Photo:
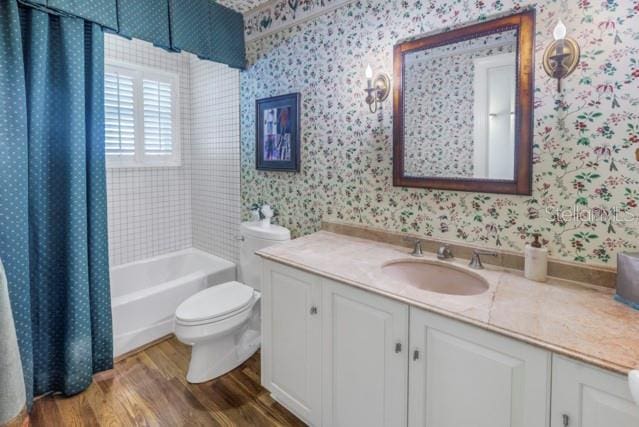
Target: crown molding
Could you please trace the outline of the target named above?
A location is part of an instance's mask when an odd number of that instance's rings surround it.
[[[280,31],[330,12],[338,8],[354,1],[355,0],[311,0],[299,5],[295,10],[291,6],[291,4],[299,3],[299,0],[270,0],[255,8],[248,11],[244,14],[245,36],[245,40],[247,43],[261,38],[267,35]]]

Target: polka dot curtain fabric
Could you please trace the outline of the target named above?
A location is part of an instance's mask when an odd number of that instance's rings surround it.
[[[0,122],[0,257],[5,265],[12,308],[15,320],[28,397],[48,392],[76,393],[89,386],[93,373],[112,367],[112,335],[107,242],[103,115],[103,33],[100,27],[77,18],[55,16],[35,9],[19,6],[14,0],[2,0],[0,4],[0,106],[3,112]]]
[[[170,0],[172,14],[171,27],[172,43],[174,48],[192,53],[202,58],[206,57],[210,49],[210,45],[211,39],[210,35],[198,29],[208,27],[209,17],[208,0],[193,0],[186,4],[180,0]]]
[[[117,29],[118,25],[117,14],[117,4],[115,0],[47,0],[47,6],[55,10],[59,10],[101,25],[113,29]]]
[[[169,26],[169,9],[166,0],[118,0],[118,10],[119,34],[127,37],[131,37],[152,42],[156,46],[168,49],[171,48]]]
[[[31,5],[44,11],[82,18],[126,37],[133,37],[150,42],[159,47],[176,51],[184,50],[194,54],[203,59],[224,63],[231,67],[243,69],[245,65],[244,19],[242,14],[213,0],[33,0],[20,0],[20,3]]]
[[[207,0],[191,0],[187,2],[180,0],[170,0],[172,48],[196,54],[200,58],[223,63],[235,68],[244,68],[245,64],[244,22],[242,15],[227,8]],[[202,31],[202,28],[209,28],[211,31]],[[238,29],[242,29],[241,34]]]

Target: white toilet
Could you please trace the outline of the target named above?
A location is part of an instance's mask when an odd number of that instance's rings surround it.
[[[239,277],[242,282],[235,281],[213,286],[194,294],[177,307],[175,314],[175,335],[182,342],[192,346],[191,358],[186,380],[191,383],[205,382],[224,374],[238,366],[255,353],[260,348],[260,312],[261,262],[255,251],[265,247],[281,243],[290,240],[290,230],[276,225],[265,226],[257,222],[245,222],[240,225],[241,242],[240,246]]]

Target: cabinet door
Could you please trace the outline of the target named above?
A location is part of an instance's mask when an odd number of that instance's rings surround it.
[[[322,279],[323,363],[323,422],[325,426],[338,427],[378,426],[399,427],[406,425],[407,397],[407,367],[408,309],[407,305],[349,286]]]
[[[553,358],[552,411],[552,427],[639,427],[639,408],[632,399],[626,377],[608,372],[556,355]]]
[[[319,306],[321,299],[320,279],[316,276],[269,261],[264,261],[262,279],[262,348],[261,357],[262,385],[271,392],[274,398],[299,417],[311,425],[321,425],[321,310]]]
[[[549,392],[550,354],[545,351],[485,330],[418,309],[411,308],[410,327],[411,356],[409,363],[409,427],[542,427],[548,425],[549,413]]]

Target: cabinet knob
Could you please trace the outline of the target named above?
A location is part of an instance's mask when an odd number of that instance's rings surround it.
[[[318,310],[316,306],[312,306],[310,309],[310,314],[312,315],[316,315],[318,312]]]
[[[570,419],[569,415],[565,414],[562,414],[562,419],[563,427],[568,427],[570,423]]]
[[[415,349],[413,353],[413,360],[416,361],[419,359],[419,350],[417,349]]]
[[[400,353],[402,350],[402,346],[401,342],[397,342],[395,345],[395,353]]]

